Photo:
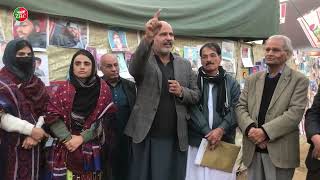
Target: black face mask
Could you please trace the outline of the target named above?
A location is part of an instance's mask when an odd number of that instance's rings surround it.
[[[33,57],[27,56],[25,57],[16,57],[16,60],[18,61],[16,61],[18,65],[31,65],[29,64],[33,65]]]
[[[19,77],[24,81],[26,81],[30,79],[34,73],[34,62],[33,57],[28,57],[28,56],[26,57],[16,57],[16,65],[17,65],[16,67],[20,70],[18,71],[22,72],[24,77]]]

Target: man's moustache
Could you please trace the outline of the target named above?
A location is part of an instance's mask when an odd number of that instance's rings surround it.
[[[165,42],[164,45],[168,45],[166,44],[171,45],[172,45],[172,42]]]
[[[209,62],[206,63],[206,66],[211,64],[214,65],[214,63],[209,61]]]

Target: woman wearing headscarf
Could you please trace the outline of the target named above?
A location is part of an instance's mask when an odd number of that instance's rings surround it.
[[[110,142],[110,137],[106,137],[106,133],[110,134],[107,125],[114,117],[115,108],[112,102],[112,96],[108,85],[97,76],[97,69],[94,58],[90,52],[82,49],[75,53],[72,59],[69,71],[69,80],[59,87],[53,97],[50,101],[48,106],[48,110],[45,122],[53,133],[59,140],[53,147],[49,162],[51,163],[50,168],[49,179],[68,179],[91,180],[100,179],[102,168],[101,165],[102,145],[107,142]]]
[[[1,151],[0,156],[0,178],[6,180],[35,180],[39,179],[40,166],[40,158],[41,160],[39,143],[47,135],[41,127],[43,123],[43,117],[49,97],[42,81],[34,75],[35,68],[34,55],[32,47],[28,41],[20,39],[9,41],[4,52],[3,59],[4,66],[0,72],[0,147]]]

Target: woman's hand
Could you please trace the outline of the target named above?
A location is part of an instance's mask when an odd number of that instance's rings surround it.
[[[65,143],[66,148],[71,152],[74,152],[81,144],[82,146],[83,141],[83,137],[80,135],[72,135],[72,138],[68,141]]]
[[[49,136],[42,128],[34,127],[32,130],[32,131],[30,136],[35,140],[39,142],[43,139],[46,138],[50,137]]]
[[[25,138],[23,142],[22,147],[25,149],[31,149],[32,147],[37,145],[38,143],[38,141],[33,139],[33,138],[29,136]]]

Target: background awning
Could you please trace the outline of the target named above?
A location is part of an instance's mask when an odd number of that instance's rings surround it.
[[[286,11],[285,23],[281,24],[280,27],[280,33],[285,35],[289,37],[292,41],[293,46],[297,49],[313,49],[310,43],[307,38],[307,37],[302,28],[297,20],[297,18],[298,18],[308,13],[312,10],[317,8],[320,7],[320,1],[318,0],[289,0],[285,2],[287,4]]]
[[[24,7],[31,11],[62,16],[72,17],[110,25],[111,26],[139,30],[144,30],[144,24],[154,13],[157,9],[162,8],[161,17],[172,25],[176,35],[211,37],[219,37],[239,39],[264,39],[271,35],[278,33],[279,25],[279,4],[278,0],[232,0],[228,1],[220,0],[184,0],[182,1],[162,0],[72,0],[1,0],[0,5],[12,8],[20,7]]]

